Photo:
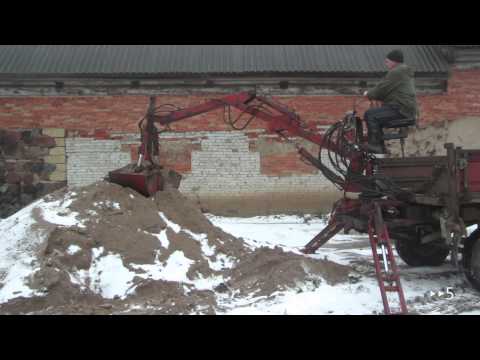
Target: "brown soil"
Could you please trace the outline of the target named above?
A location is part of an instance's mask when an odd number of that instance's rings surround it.
[[[45,296],[23,299],[15,299],[0,305],[0,314],[158,314],[183,314],[196,313],[213,314],[217,305],[215,293],[236,291],[239,296],[256,295],[270,295],[276,291],[294,288],[300,284],[322,278],[330,284],[347,281],[350,268],[326,261],[317,260],[276,249],[261,248],[253,251],[248,248],[242,239],[238,239],[216,227],[205,217],[197,204],[181,195],[174,187],[169,187],[149,200],[132,190],[114,184],[100,182],[93,185],[73,190],[76,194],[70,209],[78,213],[86,228],[54,226],[41,219],[41,212],[34,213],[40,227],[48,234],[46,242],[37,250],[40,270],[31,278],[29,286],[44,291]],[[123,300],[117,299],[107,300],[96,294],[87,287],[82,287],[70,281],[70,274],[80,270],[88,270],[92,264],[92,249],[103,247],[106,253],[120,254],[124,267],[141,275],[141,270],[135,270],[131,264],[152,264],[159,261],[163,264],[175,251],[182,251],[186,257],[194,261],[187,274],[189,279],[222,275],[227,281],[213,291],[194,289],[194,285],[135,277],[136,291]],[[170,221],[195,234],[205,234],[207,243],[215,252],[207,256],[202,251],[202,246],[190,233],[183,231],[177,233],[159,216],[160,211]],[[208,260],[216,261],[221,254],[234,260],[234,268],[217,271],[210,269]],[[165,249],[155,235],[166,229],[169,246]],[[62,189],[45,199],[51,201],[65,198],[67,191]],[[68,249],[73,245],[80,247],[80,251],[70,255]]]
[[[253,293],[259,296],[268,296],[277,291],[297,288],[307,282],[318,283],[320,277],[324,279],[330,286],[345,281],[352,269],[329,261],[312,259],[304,256],[285,252],[279,248],[272,249],[268,248],[261,248],[247,255],[231,272],[231,279],[227,285],[234,290],[240,290],[240,293],[245,295]]]

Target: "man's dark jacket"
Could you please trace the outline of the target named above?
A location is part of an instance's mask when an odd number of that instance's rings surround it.
[[[386,105],[390,105],[398,109],[399,112],[406,117],[411,118],[417,118],[418,114],[418,107],[416,97],[414,74],[413,70],[405,64],[400,64],[389,72],[385,78],[373,89],[367,95],[370,100],[382,101]]]

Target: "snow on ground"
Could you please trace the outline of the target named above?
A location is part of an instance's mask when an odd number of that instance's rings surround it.
[[[80,247],[76,245],[70,245],[67,250],[67,253],[70,255],[74,255],[81,251],[82,250],[81,247]]]
[[[224,314],[235,315],[267,314],[276,315],[288,314],[293,315],[337,314],[341,315],[368,314],[381,310],[382,305],[375,279],[369,279],[358,285],[350,284],[341,284],[334,286],[323,283],[315,289],[305,289],[300,293],[296,291],[288,291],[279,293],[272,299],[253,298],[248,300],[232,301],[227,298],[219,298],[220,302],[225,308]],[[252,248],[264,246],[272,248],[279,245],[284,251],[289,251],[299,254],[301,249],[326,226],[325,220],[308,216],[304,217],[294,216],[282,216],[243,218],[228,218],[206,215],[212,223],[235,236],[243,238]],[[325,258],[348,266],[349,261],[337,254],[331,249],[323,249],[312,257]],[[331,244],[358,240],[358,236],[339,235],[331,240]],[[356,253],[360,255],[370,255],[369,249],[356,249]]]
[[[211,222],[225,231],[237,237],[241,237],[253,248],[263,246],[272,248],[278,246],[297,252],[326,226],[325,221],[317,218],[308,218],[308,224],[303,217],[293,216],[280,216],[264,217],[242,218],[227,218],[208,215],[207,216]]]
[[[304,314],[308,315],[335,314],[344,315],[382,313],[383,308],[374,272],[370,246],[366,236],[338,234],[314,255],[307,255],[315,258],[326,259],[353,267],[352,282],[330,286],[324,280],[316,285],[305,285],[300,289],[278,292],[268,298],[252,296],[240,299],[221,294],[217,298],[220,308],[218,314],[234,315],[243,314],[290,314]],[[0,304],[18,296],[29,297],[39,294],[28,287],[28,278],[38,270],[35,258],[36,249],[46,238],[46,234],[34,226],[39,216],[47,222],[58,225],[84,227],[77,214],[67,209],[76,193],[69,193],[64,201],[38,201],[25,208],[10,218],[0,221],[0,232],[2,236],[0,243]],[[212,289],[226,280],[220,277],[200,278],[191,281],[186,275],[193,262],[180,251],[176,251],[162,264],[158,260],[152,265],[130,264],[134,272],[125,267],[119,254],[107,253],[102,247],[92,250],[93,262],[91,269],[70,274],[72,281],[90,289],[108,299],[117,297],[124,298],[134,290],[133,281],[134,276],[182,282],[198,289]],[[423,314],[462,314],[467,315],[480,314],[480,296],[464,284],[463,279],[449,263],[437,268],[410,268],[397,258],[406,297],[411,311]],[[236,237],[242,237],[251,248],[280,246],[285,251],[301,254],[300,250],[326,226],[326,220],[310,216],[279,216],[246,218],[229,218],[207,215],[211,222]],[[205,234],[195,234],[170,221],[163,213],[158,213],[170,229],[177,233],[184,231],[199,243],[212,271],[234,266],[234,260],[217,255],[215,263],[210,258],[216,251],[207,242]],[[455,297],[434,302],[423,301],[427,292],[437,293],[447,287],[455,290]],[[155,234],[164,249],[170,245],[165,229],[159,234]],[[93,205],[119,209],[119,204],[113,203],[97,203]],[[66,251],[74,255],[80,248],[71,245]]]
[[[218,314],[233,315],[354,315],[371,314],[381,309],[381,302],[379,298],[377,284],[373,281],[364,281],[361,285],[346,284],[333,286],[323,283],[314,289],[306,287],[300,291],[291,291],[277,292],[275,296],[271,299],[261,298],[256,298],[231,302],[229,299],[221,299],[220,303],[225,309]]]
[[[29,278],[39,269],[35,255],[38,246],[47,240],[48,233],[35,227],[38,219],[54,225],[85,227],[81,221],[77,219],[78,214],[69,210],[69,206],[75,193],[68,193],[64,201],[52,201],[40,200],[25,208],[10,218],[0,221],[0,231],[3,235],[0,244],[0,304],[21,296],[23,297],[42,296],[43,294],[28,287]],[[129,270],[124,264],[120,255],[112,253],[106,253],[104,247],[92,249],[92,266],[87,270],[80,270],[69,274],[71,282],[79,285],[83,288],[87,288],[107,299],[119,298],[124,299],[137,288],[132,282],[135,277],[147,279],[171,281],[189,284],[200,290],[210,290],[227,280],[220,276],[213,276],[209,278],[200,277],[191,281],[186,275],[194,261],[186,257],[182,251],[174,251],[163,264],[157,259],[153,265],[139,264],[128,264],[138,272]],[[202,251],[212,270],[217,271],[234,266],[234,261],[225,255],[217,254],[215,262],[210,259],[215,253],[215,249],[209,245],[205,234],[196,234],[169,220],[163,213],[159,213],[159,217],[165,221],[168,227],[176,233],[185,232],[200,243]],[[157,237],[164,250],[168,248],[170,243],[165,230],[158,234],[150,234]],[[119,203],[107,202],[95,202],[93,206],[120,209]],[[82,249],[75,245],[70,245],[65,251],[72,256]]]
[[[318,288],[283,292],[269,299],[261,298],[254,298],[238,301],[227,298],[220,298],[220,303],[224,309],[221,313],[230,315],[247,314],[346,314],[350,315],[361,314],[383,313],[383,307],[374,271],[371,250],[367,235],[349,235],[339,234],[332,239],[312,257],[330,260],[341,264],[353,266],[357,273],[353,274],[353,283],[332,286],[322,283]],[[458,274],[453,266],[447,263],[440,267],[410,268],[397,256],[403,288],[411,313],[430,314],[460,314],[471,315],[480,313],[480,295],[466,284],[462,275]],[[296,253],[324,228],[326,224],[325,220],[308,216],[283,216],[244,218],[230,218],[208,215],[210,222],[237,237],[241,237],[252,247],[268,246],[269,247],[280,246],[286,251],[291,251]],[[447,287],[455,291],[455,298],[431,301],[428,293],[441,294]],[[398,304],[397,299],[389,297],[393,304]],[[473,232],[476,227],[471,227],[469,233]]]
[[[66,196],[64,201],[55,201],[49,202],[45,200],[40,200],[35,202],[8,218],[0,221],[0,232],[2,235],[2,241],[0,241],[0,304],[16,297],[30,297],[39,294],[27,286],[29,276],[38,270],[35,255],[37,248],[45,239],[46,234],[41,229],[34,227],[37,223],[33,212],[37,211],[39,216],[44,220],[52,224],[58,225],[83,227],[83,224],[75,218],[78,214],[71,212],[68,208],[72,201],[72,197],[76,195],[75,193],[70,193]]]
[[[458,314],[459,315],[472,315],[479,316],[480,314],[480,310],[476,310],[478,311],[474,311],[466,312]]]
[[[194,261],[186,257],[182,251],[175,251],[169,258],[165,264],[160,263],[157,258],[154,265],[145,265],[131,264],[132,268],[143,270],[145,274],[136,274],[140,277],[147,279],[181,282],[185,284],[192,284],[196,288],[200,290],[211,290],[226,280],[221,277],[199,278],[192,281],[186,276],[189,270]],[[224,255],[219,254],[215,263],[208,258],[215,254],[215,249],[211,247],[208,243],[206,234],[196,234],[187,229],[183,228],[169,219],[160,211],[159,215],[171,230],[177,233],[184,232],[190,235],[192,238],[200,243],[203,255],[207,260],[211,269],[217,271],[227,267],[233,267],[233,260]],[[154,234],[159,240],[164,248],[168,248],[169,242],[165,229],[159,234]]]
[[[72,282],[81,285],[83,289],[88,285],[91,290],[101,295],[107,299],[112,299],[117,296],[124,299],[132,287],[132,282],[135,274],[124,267],[121,257],[110,253],[106,255],[103,247],[92,249],[92,265],[89,270],[80,270],[70,275]]]
[[[37,208],[40,209],[41,217],[47,222],[53,224],[69,227],[73,226],[77,226],[83,228],[85,227],[82,222],[77,219],[78,213],[70,211],[68,208],[74,199],[68,198],[64,201],[59,200],[52,202],[41,202]]]

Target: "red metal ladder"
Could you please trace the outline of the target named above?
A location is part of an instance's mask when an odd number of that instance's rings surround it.
[[[378,201],[374,201],[372,211],[369,220],[369,235],[375,266],[376,273],[384,307],[385,315],[406,315],[408,312],[397,266],[395,260],[390,238],[387,227],[383,219],[382,210],[381,206]],[[389,293],[397,293],[400,307],[393,311],[390,305],[390,301],[387,295]]]

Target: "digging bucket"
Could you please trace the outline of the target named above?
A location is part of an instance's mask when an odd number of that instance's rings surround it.
[[[166,184],[171,187],[178,189],[181,181],[181,175],[172,170],[159,169],[144,170],[140,172],[133,171],[132,165],[109,173],[107,179],[109,182],[130,188],[147,197],[153,197],[158,191],[163,191]]]

